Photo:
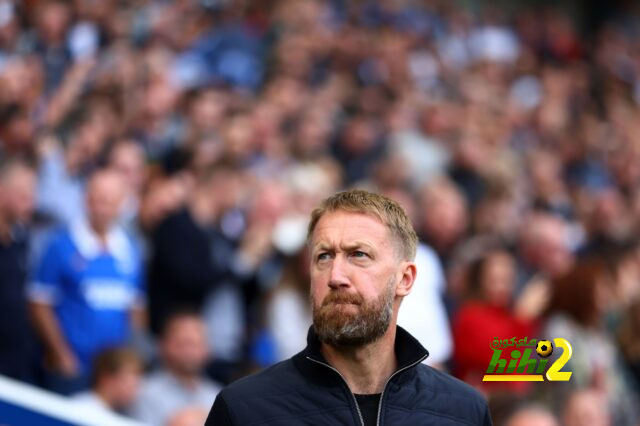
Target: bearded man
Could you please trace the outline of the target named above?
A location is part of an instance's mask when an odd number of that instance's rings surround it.
[[[360,190],[353,190],[336,194],[323,202],[312,214],[308,232],[313,322],[308,334],[307,347],[296,355],[257,374],[232,383],[217,396],[205,425],[430,425],[492,425],[486,401],[477,391],[461,381],[421,363],[429,354],[412,336],[396,324],[401,301],[411,290],[417,271],[413,260],[416,252],[417,236],[404,210],[395,202],[383,196]]]

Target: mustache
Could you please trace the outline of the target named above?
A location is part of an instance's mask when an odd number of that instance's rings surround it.
[[[364,301],[363,297],[359,294],[355,293],[350,293],[342,291],[332,291],[325,297],[322,303],[322,306],[326,306],[332,304],[352,304],[359,305],[363,303]]]

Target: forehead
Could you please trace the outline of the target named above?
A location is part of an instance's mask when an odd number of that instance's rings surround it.
[[[363,213],[337,211],[325,213],[318,222],[313,232],[311,240],[312,245],[321,243],[328,244],[342,244],[357,241],[367,242],[376,246],[389,246],[389,232],[387,226],[375,216]]]

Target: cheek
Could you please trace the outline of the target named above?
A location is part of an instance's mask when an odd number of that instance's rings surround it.
[[[316,303],[320,303],[329,291],[329,287],[325,283],[325,281],[317,278],[312,277],[310,287],[310,293],[312,300]]]

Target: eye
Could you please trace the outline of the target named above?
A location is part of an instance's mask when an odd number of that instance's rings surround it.
[[[357,258],[363,258],[368,257],[368,254],[362,251],[357,250],[353,252],[352,251],[352,256],[356,257]]]
[[[327,260],[330,258],[330,254],[327,252],[322,252],[318,254],[316,258],[317,258],[317,261],[322,261]]]

